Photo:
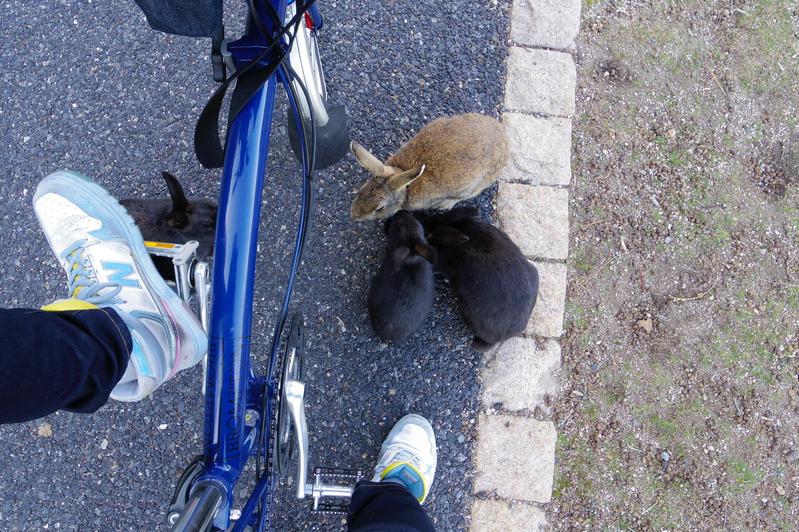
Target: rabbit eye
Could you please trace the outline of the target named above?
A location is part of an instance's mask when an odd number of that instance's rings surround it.
[[[375,212],[380,212],[384,210],[385,208],[385,206],[381,206],[376,209],[375,208]]]

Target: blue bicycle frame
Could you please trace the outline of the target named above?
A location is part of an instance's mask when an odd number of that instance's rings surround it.
[[[299,109],[288,86],[291,78],[282,64],[251,97],[229,126],[218,211],[214,262],[212,271],[211,306],[204,424],[204,471],[194,480],[191,490],[195,512],[213,516],[213,525],[221,530],[229,527],[234,488],[250,456],[259,453],[267,465],[233,529],[241,530],[248,525],[261,531],[266,524],[271,477],[269,469],[270,421],[274,412],[277,381],[274,371],[283,323],[276,324],[266,377],[255,376],[250,360],[253,291],[261,204],[275,98],[278,82],[284,85],[296,118],[300,121]],[[287,311],[307,222],[306,208],[310,192],[308,153],[304,146],[306,136],[300,135],[303,146],[303,204],[291,272],[283,304]],[[249,23],[246,36],[228,46],[238,67],[244,65],[270,45]],[[282,21],[285,15],[287,0],[269,0]],[[274,32],[269,15],[265,11],[260,18]],[[265,433],[260,435],[262,417],[267,420]],[[312,16],[321,22],[317,9]],[[265,63],[274,59],[274,55],[263,59]]]

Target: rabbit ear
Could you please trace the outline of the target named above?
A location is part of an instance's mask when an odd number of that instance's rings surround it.
[[[183,189],[177,178],[173,175],[167,172],[162,172],[162,176],[165,181],[171,198],[173,203],[173,210],[178,211],[184,210],[188,207],[189,203],[186,197]]]
[[[389,178],[388,185],[392,191],[397,192],[408,186],[416,179],[422,175],[425,170],[425,165],[420,165],[422,166],[405,171],[400,172],[393,175]]]
[[[417,243],[414,247],[415,252],[420,256],[426,260],[431,264],[435,264],[437,257],[437,253],[435,248],[425,243]]]
[[[361,166],[374,175],[379,176],[387,176],[387,169],[385,165],[360,144],[353,140],[350,144],[350,148]]]
[[[162,176],[166,182],[172,202],[173,207],[166,217],[166,222],[168,226],[182,229],[186,227],[189,223],[187,212],[189,204],[182,187],[175,176],[167,172],[162,172]]]
[[[442,244],[449,245],[456,245],[463,244],[469,241],[469,237],[462,232],[450,226],[439,226],[434,229],[431,236],[433,240]]]

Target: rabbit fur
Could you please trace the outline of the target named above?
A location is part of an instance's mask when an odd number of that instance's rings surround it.
[[[385,229],[389,243],[387,254],[378,272],[372,280],[368,292],[367,304],[370,321],[373,329],[378,336],[385,341],[402,342],[414,333],[424,321],[432,308],[434,296],[433,265],[436,259],[436,252],[427,242],[424,236],[423,227],[413,215],[405,211],[400,211],[387,221]]]
[[[496,119],[475,113],[436,118],[426,125],[413,137],[396,151],[384,164],[357,142],[351,143],[351,149],[362,166],[372,174],[358,191],[351,207],[351,217],[356,220],[385,219],[400,210],[450,209],[458,202],[475,196],[493,183],[508,160],[508,142],[504,125]]]
[[[478,220],[477,208],[463,207],[446,213],[433,215],[418,212],[417,216],[424,225],[430,243],[435,247],[437,254],[436,268],[448,279],[459,301],[465,321],[475,335],[472,348],[478,351],[489,351],[495,344],[521,334],[526,328],[536,302],[539,282],[537,270],[524,256],[519,248],[505,233],[489,224]]]
[[[217,207],[213,202],[206,200],[188,200],[181,185],[175,176],[167,172],[162,172],[171,199],[124,199],[120,201],[137,224],[145,240],[182,244],[194,239],[200,243],[197,253],[200,257],[212,256],[217,214]]]

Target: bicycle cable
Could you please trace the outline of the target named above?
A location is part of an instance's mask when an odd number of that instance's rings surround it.
[[[275,34],[272,41],[262,52],[240,69],[238,69],[217,88],[209,99],[201,112],[196,125],[194,135],[195,154],[203,167],[210,168],[218,168],[223,166],[225,150],[222,146],[219,136],[219,116],[226,91],[234,81],[253,70],[279,44],[292,27],[296,30],[307,12],[317,0],[309,0],[305,2],[296,1],[298,5],[295,15]],[[255,71],[264,83],[274,73],[288,54],[289,46],[286,50],[282,50],[276,60],[269,63],[260,71]],[[238,113],[250,100],[257,90],[253,90],[234,107],[231,103],[230,116],[230,123],[236,117]],[[257,9],[252,12],[263,28]],[[262,83],[257,83],[255,87],[260,87]],[[293,37],[289,44],[293,45]]]
[[[313,168],[315,164],[316,140],[315,121],[312,110],[310,114],[311,122],[311,149],[302,141],[305,148],[302,152],[302,163],[304,176],[302,193],[303,199],[292,261],[286,290],[280,312],[277,318],[270,351],[269,373],[271,378],[276,375],[274,370],[278,351],[287,319],[297,273],[307,239],[312,209],[313,193],[312,180]],[[294,118],[298,124],[298,128],[303,139],[307,139],[304,122],[298,104],[298,94],[290,79],[285,79],[286,90],[294,104]],[[263,415],[259,437],[259,448],[273,453],[271,442],[276,435],[270,432],[270,438],[265,449],[263,443],[267,420]],[[300,78],[290,65],[282,65],[285,69],[298,83],[307,102],[310,102],[308,90]],[[275,492],[272,485],[271,489],[266,491],[262,498],[261,508],[269,506],[268,499],[272,498]],[[266,413],[269,394],[267,389],[263,396],[262,411]],[[267,512],[261,511],[259,522],[259,529],[263,528]],[[273,380],[272,384],[273,390],[278,391]],[[270,424],[276,412],[270,415]]]
[[[264,435],[266,431],[267,422],[272,423],[275,413],[266,414],[269,406],[270,389],[277,390],[275,383],[275,367],[276,357],[287,319],[295,280],[307,238],[313,199],[313,190],[311,185],[316,156],[316,125],[308,90],[302,80],[287,61],[303,17],[315,0],[297,6],[297,13],[286,26],[290,26],[296,17],[301,17],[294,24],[294,29],[288,44],[274,68],[270,68],[270,75],[283,68],[281,76],[302,140],[301,163],[303,170],[303,198],[288,281],[281,308],[277,318],[271,344],[266,387],[263,395],[261,424],[258,437],[256,460],[256,482],[260,481],[261,477],[266,471],[262,471],[261,462],[261,453],[269,454],[273,452],[271,442],[275,435],[271,434],[264,448]],[[310,150],[307,136],[299,105],[299,95],[291,81],[296,81],[309,108],[310,128]],[[264,493],[259,504],[259,530],[264,527],[269,501],[273,497],[274,489],[268,489]],[[248,0],[254,23],[262,34],[266,36],[266,30],[253,0]],[[270,15],[275,22],[279,20],[270,3],[264,2],[270,9]],[[285,34],[285,26],[280,35]]]

